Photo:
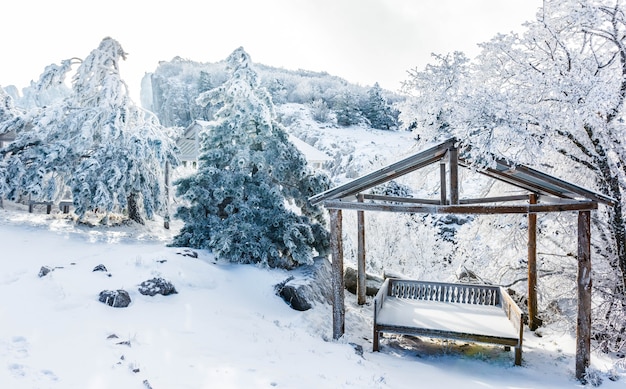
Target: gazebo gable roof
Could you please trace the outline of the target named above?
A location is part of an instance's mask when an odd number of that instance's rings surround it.
[[[503,158],[493,157],[494,164],[490,167],[475,170],[479,173],[533,193],[540,195],[566,199],[584,200],[611,205],[615,204],[615,200],[608,196],[590,190],[542,172],[524,165],[512,164]],[[330,200],[339,200],[354,196],[366,190],[443,160],[448,154],[451,149],[456,149],[459,142],[455,137],[441,143],[353,180],[310,197],[309,201],[313,204],[318,204]],[[471,168],[471,163],[467,157],[461,153],[458,157],[458,164],[464,167]]]

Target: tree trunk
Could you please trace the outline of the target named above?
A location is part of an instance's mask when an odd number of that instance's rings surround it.
[[[620,272],[621,285],[619,287],[619,292],[623,291],[626,284],[626,230],[624,224],[622,201],[619,178],[620,171],[615,172],[611,169],[605,149],[593,135],[593,130],[587,127],[587,132],[590,136],[589,137],[595,147],[596,157],[596,165],[600,174],[598,178],[601,190],[616,200],[616,204],[609,211],[610,218],[609,223],[614,241],[611,245],[614,247],[617,262]]]
[[[146,224],[141,214],[139,203],[139,195],[135,192],[131,192],[127,199],[128,209],[128,215],[129,219],[134,221],[142,225]]]

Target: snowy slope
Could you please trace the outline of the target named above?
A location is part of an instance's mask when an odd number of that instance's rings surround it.
[[[431,387],[454,388],[564,388],[581,387],[574,377],[574,342],[567,326],[555,322],[535,333],[525,332],[523,367],[513,367],[513,354],[500,348],[402,337],[385,337],[380,353],[371,352],[371,301],[359,308],[355,296],[346,293],[347,310],[346,335],[338,341],[332,341],[331,308],[320,304],[305,312],[294,311],[274,294],[274,285],[290,276],[287,271],[217,262],[209,252],[198,250],[198,259],[177,254],[183,250],[166,247],[182,224],[174,219],[172,230],[164,230],[159,219],[144,226],[128,225],[107,228],[76,225],[63,214],[27,213],[27,207],[5,201],[5,209],[0,209],[0,338],[0,389],[45,388],[115,389],[208,388],[395,388]],[[278,111],[283,121],[290,123],[289,132],[332,157],[335,163],[326,165],[337,183],[371,171],[415,152],[411,133],[377,131],[363,127],[339,128],[314,122],[302,106],[285,104]],[[592,375],[604,381],[603,388],[625,387],[626,362],[594,354],[592,358]],[[178,291],[178,295],[147,297],[137,291],[140,282],[159,276],[171,281]],[[127,289],[133,301],[128,308],[112,308],[99,302],[98,293],[105,289]],[[45,265],[56,268],[44,277],[38,277],[39,268]],[[91,271],[99,264],[106,265],[108,273]],[[396,254],[416,247],[394,247]]]
[[[574,360],[574,341],[557,327],[542,329],[543,338],[526,331],[523,367],[514,367],[512,353],[498,348],[403,338],[385,338],[380,353],[371,353],[371,304],[357,308],[354,295],[347,294],[348,306],[346,336],[337,342],[331,341],[331,309],[327,306],[317,306],[306,312],[293,311],[274,294],[273,285],[288,277],[287,271],[216,262],[209,252],[199,251],[198,259],[179,255],[180,249],[165,247],[174,232],[161,229],[159,220],[144,227],[125,226],[108,228],[77,226],[60,214],[28,213],[25,207],[5,201],[5,209],[0,209],[0,294],[0,388],[34,388],[154,388],[412,388],[419,381],[420,387],[507,388],[570,388],[579,386],[573,378]],[[625,387],[623,363],[594,355],[592,362],[597,375],[604,378],[606,388]],[[172,281],[179,293],[174,295],[149,297],[140,295],[137,290],[138,283],[156,276]],[[97,301],[101,289],[127,289],[133,300],[129,308],[112,308]],[[37,273],[44,264],[56,269],[40,279]],[[97,264],[104,264],[110,274],[92,271]],[[608,371],[622,379],[615,382],[606,379]]]

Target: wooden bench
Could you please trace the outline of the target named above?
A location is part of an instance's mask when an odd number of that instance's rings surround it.
[[[521,365],[523,333],[523,314],[517,305],[502,287],[487,285],[459,284],[419,281],[389,278],[385,280],[374,300],[373,351],[379,351],[379,338],[382,333],[390,333],[451,339],[500,345],[504,345],[507,350],[514,346],[515,352],[515,365]]]
[[[69,213],[70,207],[73,206],[73,201],[71,200],[63,200],[59,202],[59,209],[65,214]]]
[[[50,201],[41,201],[29,200],[29,213],[33,213],[34,206],[39,205],[45,205],[46,207],[46,213],[50,215],[52,207],[52,202]]]

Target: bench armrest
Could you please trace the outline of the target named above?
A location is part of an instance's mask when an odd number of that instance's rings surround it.
[[[519,332],[519,338],[521,343],[523,337],[524,325],[524,314],[515,302],[504,288],[500,286],[500,292],[502,307],[505,313],[508,318]]]
[[[377,316],[380,310],[383,307],[385,296],[389,295],[389,286],[390,280],[386,279],[378,291],[374,299],[374,323],[376,323]]]

